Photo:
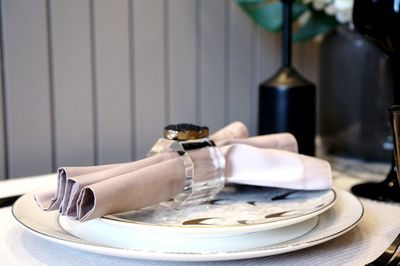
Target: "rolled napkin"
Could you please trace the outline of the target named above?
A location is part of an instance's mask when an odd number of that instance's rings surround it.
[[[224,127],[219,130],[211,135],[210,138],[211,139],[215,142],[223,141],[232,139],[241,138],[245,138],[249,137],[249,133],[247,128],[243,123],[239,121],[235,121]]]
[[[292,134],[288,133],[280,133],[257,136],[253,137],[249,137],[248,129],[243,123],[239,121],[235,121],[214,133],[209,138],[214,141],[216,145],[220,147],[228,145],[237,144],[246,144],[257,147],[261,148],[280,149],[294,152],[298,152],[298,146],[297,142],[295,138]]]
[[[331,188],[332,184],[332,177],[330,164],[323,160],[312,157],[281,150],[267,149],[262,149],[252,146],[240,144],[225,146],[221,148],[226,160],[225,173],[227,181],[231,183],[284,188],[302,190],[318,190]]]
[[[292,134],[288,133],[279,133],[275,134],[271,134],[252,137],[246,138],[235,138],[217,141],[216,145],[220,147],[236,144],[244,144],[260,148],[271,149],[276,149],[289,151],[297,153],[298,151],[298,147],[297,142],[295,138]]]
[[[185,167],[180,156],[177,152],[166,152],[141,160],[128,163],[89,167],[67,167],[58,169],[58,185],[56,193],[45,193],[36,195],[35,199],[44,210],[59,210],[62,214],[81,221],[88,220],[110,214],[135,210],[169,200],[183,190],[185,186]],[[251,138],[237,138],[238,135],[220,134],[230,139],[229,141],[217,137],[220,149],[225,159],[225,174],[226,182],[232,183],[301,189],[327,189],[331,187],[332,181],[330,165],[325,161],[292,152],[297,149],[294,138],[289,134],[277,134]],[[187,151],[195,166],[195,173],[194,178],[196,182],[204,176],[217,170],[213,167],[213,147],[205,147],[198,149]],[[280,150],[282,147],[287,150]]]
[[[90,184],[98,182],[120,175],[126,174],[144,167],[153,165],[160,162],[174,155],[168,154],[161,154],[161,156],[155,156],[134,162],[122,164],[113,164],[96,166],[82,167],[67,167],[59,168],[57,172],[58,180],[58,187],[55,196],[53,190],[36,196],[39,206],[45,210],[49,210],[60,209],[62,214],[66,214],[66,209],[74,208],[72,202],[76,202],[77,198],[76,191],[80,191],[84,187]],[[217,142],[217,146],[221,147],[236,144],[245,144],[261,148],[278,149],[285,150],[293,152],[297,152],[298,148],[296,140],[292,134],[286,133],[271,134],[247,138],[248,132],[246,126],[240,122],[232,122],[209,137]],[[75,198],[69,196],[72,192]]]

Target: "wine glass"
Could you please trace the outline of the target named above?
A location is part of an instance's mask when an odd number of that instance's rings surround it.
[[[357,30],[367,39],[383,50],[389,56],[392,65],[395,88],[393,104],[400,104],[400,0],[354,0],[353,13],[353,22]],[[399,183],[396,172],[397,171],[394,159],[392,159],[392,166],[385,180],[379,183],[375,183],[371,182],[357,185],[352,188],[353,193],[360,196],[377,200],[400,202]]]

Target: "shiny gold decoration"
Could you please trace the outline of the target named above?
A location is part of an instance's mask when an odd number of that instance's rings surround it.
[[[194,140],[208,137],[209,133],[209,131],[208,127],[202,127],[189,124],[180,124],[176,125],[171,125],[164,128],[164,138],[172,140],[186,141],[187,140]]]
[[[185,225],[210,225],[208,224],[201,223],[207,220],[213,219],[216,217],[207,217],[205,218],[201,218],[189,220],[183,222],[182,224]]]
[[[285,212],[281,212],[269,214],[264,217],[265,219],[274,218],[280,217],[284,215],[290,211],[283,211]]]

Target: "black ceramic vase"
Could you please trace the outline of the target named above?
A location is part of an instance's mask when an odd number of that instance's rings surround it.
[[[299,74],[291,64],[291,46],[292,42],[291,37],[292,32],[291,27],[292,21],[291,16],[291,12],[293,0],[282,0],[283,6],[283,20],[282,43],[283,44],[282,57],[283,64],[276,74],[264,82],[259,85],[259,119],[258,128],[259,134],[266,134],[282,132],[290,132],[295,136],[298,142],[300,153],[313,156],[315,153],[316,112],[316,89],[314,85]]]

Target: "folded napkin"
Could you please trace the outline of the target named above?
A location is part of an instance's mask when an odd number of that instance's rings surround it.
[[[110,214],[135,210],[169,200],[182,191],[185,185],[185,167],[180,156],[175,152],[166,152],[140,160],[128,163],[86,167],[65,167],[58,169],[58,184],[56,192],[52,191],[44,192],[34,196],[40,207],[45,210],[59,210],[61,214],[82,221],[88,220]],[[242,123],[235,122],[209,136],[217,145],[225,158],[225,177],[227,183],[231,183],[288,188],[293,189],[329,189],[332,184],[332,179],[330,165],[326,161],[298,154],[296,139],[290,134],[286,133],[249,137],[247,129]],[[194,181],[218,170],[212,164],[214,148],[207,147],[188,151],[195,167]]]
[[[236,121],[222,128],[216,132],[211,135],[210,137],[214,142],[219,143],[217,142],[233,139],[243,138],[247,138],[249,137],[249,133],[247,128],[242,122],[238,121]]]

